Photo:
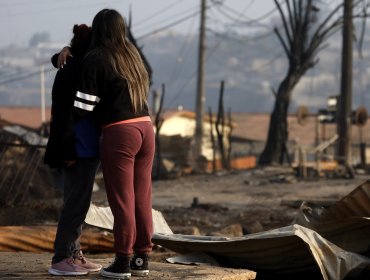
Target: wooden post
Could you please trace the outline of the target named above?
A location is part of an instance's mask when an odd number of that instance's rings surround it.
[[[40,94],[41,118],[41,136],[44,136],[44,126],[46,122],[45,111],[45,73],[44,66],[45,65],[41,64],[40,69]]]
[[[205,22],[206,0],[201,0],[201,10],[200,27],[199,40],[198,63],[198,75],[197,86],[196,109],[196,117],[195,140],[194,159],[197,163],[198,158],[202,155],[203,125],[204,114],[205,94],[204,78],[205,66],[204,68],[205,62]]]
[[[348,167],[351,165],[350,154],[351,141],[350,140],[351,115],[352,99],[352,71],[353,49],[353,0],[344,0],[344,12],[342,52],[341,90],[340,94],[338,112],[337,125],[338,137],[339,135],[338,144],[337,157],[340,164]]]

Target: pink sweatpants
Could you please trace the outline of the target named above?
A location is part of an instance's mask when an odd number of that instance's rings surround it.
[[[151,173],[155,148],[154,131],[150,121],[112,125],[103,129],[100,145],[100,151],[101,161],[105,185],[109,204],[111,208],[114,218],[114,226],[113,230],[115,239],[114,248],[116,255],[130,255],[134,252],[142,253],[151,251],[152,245],[151,240],[153,232],[152,215],[152,204],[151,200],[152,192]]]

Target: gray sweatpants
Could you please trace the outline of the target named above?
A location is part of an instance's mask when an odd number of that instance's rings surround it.
[[[82,231],[82,226],[89,208],[91,199],[95,176],[100,163],[99,159],[94,158],[92,159],[79,158],[73,167],[64,169],[64,202],[59,221],[54,246],[54,255],[52,259],[52,263],[57,263],[64,259],[72,256],[76,251],[80,250],[80,245],[79,241]]]

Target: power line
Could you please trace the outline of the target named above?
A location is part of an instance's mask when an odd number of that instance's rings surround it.
[[[232,13],[238,17],[236,18],[230,17],[236,22],[238,22],[248,24],[252,24],[257,23],[263,25],[261,22],[269,17],[275,12],[277,11],[277,7],[274,8],[269,11],[265,14],[257,18],[253,19],[247,19],[241,20],[241,18],[244,18],[244,14],[237,11],[236,11],[228,6],[227,6],[224,4],[223,3],[222,7]],[[282,2],[279,4],[283,4],[283,1],[279,1]]]
[[[15,82],[18,81],[26,79],[40,74],[40,70],[33,72],[25,74],[26,75],[15,77],[16,78],[11,78],[6,80],[0,81],[0,85],[2,85]],[[44,70],[45,73],[47,73],[55,70],[55,68],[51,68]]]
[[[255,1],[256,0],[251,0],[243,10],[243,12],[239,12],[232,9],[225,5],[224,2],[220,3],[221,4],[217,6],[217,10],[226,18],[235,22],[247,22],[245,21],[251,22],[251,18],[250,20],[249,18],[244,21],[241,21],[241,18],[244,18],[244,14],[252,5]],[[235,17],[228,14],[225,10],[226,9],[230,11],[231,10],[233,14],[237,16],[235,19]],[[211,0],[212,2],[216,0]]]
[[[15,2],[14,0],[10,3],[6,3],[8,4],[1,3],[0,6],[1,7],[7,7],[12,6],[10,7],[19,6],[24,6],[35,5],[35,4],[32,0],[32,2],[27,1],[21,2]],[[45,2],[50,0],[44,0]]]
[[[200,12],[198,9],[197,11],[180,19],[173,22],[167,25],[149,32],[148,33],[138,37],[137,39],[139,40],[150,36],[160,32],[166,29],[170,28],[183,22],[200,14]],[[215,5],[213,4],[206,6],[206,10],[211,8]]]
[[[161,14],[166,11],[182,2],[184,0],[179,0],[181,1],[178,1],[169,5],[158,11],[153,14],[147,18],[146,19],[142,20],[137,24],[134,26],[137,27],[148,21],[153,18]]]
[[[259,70],[266,68],[274,63],[279,59],[284,56],[284,51],[279,51],[274,54],[271,59],[270,59],[264,63],[258,66]],[[254,69],[250,67],[246,69],[244,68],[238,67],[240,68],[235,70],[239,72],[239,73],[242,72],[247,74],[248,73],[259,72]],[[222,62],[216,59],[213,60],[216,61],[221,65],[225,65]]]
[[[199,14],[199,11],[196,12],[178,20],[167,25],[152,31],[148,33],[138,37],[137,39],[140,40],[153,35],[167,29],[179,24]]]
[[[89,4],[81,5],[76,5],[64,6],[56,8],[50,8],[39,10],[41,9],[39,9],[35,11],[28,11],[24,12],[12,13],[11,16],[12,16],[33,15],[42,13],[51,12],[60,12],[60,10],[75,10],[79,8],[89,7],[93,6],[97,6],[102,5],[101,1],[100,1],[92,3],[90,1]],[[0,18],[3,18],[9,16],[9,13],[5,13],[7,14],[0,14]],[[61,2],[62,4],[64,3],[62,2]]]
[[[171,106],[176,99],[182,94],[183,90],[188,86],[190,82],[192,82],[196,74],[196,71],[195,71],[188,81],[187,81],[174,97],[171,100],[167,105],[167,107]],[[209,58],[218,47],[225,38],[220,38],[220,39],[208,53],[205,59],[207,61]],[[241,13],[238,13],[239,18],[241,16],[242,16],[246,9],[250,8],[250,2],[243,10]],[[217,6],[220,4],[217,2],[212,0],[213,6]],[[267,14],[257,19],[260,20],[267,16]],[[276,10],[276,8],[269,12],[267,13],[269,14]],[[268,36],[272,35],[269,32]],[[226,30],[230,30],[230,26],[229,28]]]
[[[191,33],[192,27],[193,29],[194,19],[193,22],[191,26],[189,28],[188,32],[180,49],[177,56],[177,59],[180,58],[183,60],[181,61],[185,61],[184,57],[185,49],[195,38],[195,36],[192,36]],[[177,77],[178,74],[176,70],[177,70],[179,64],[177,60],[176,59],[175,65],[173,68],[172,72],[171,70],[171,75],[169,79],[170,82],[176,81]],[[180,72],[181,74],[181,70],[183,69],[183,63],[181,63]]]
[[[167,104],[167,108],[169,108],[177,99],[184,90],[189,84],[191,82],[192,82],[195,77],[197,73],[197,71],[194,71],[190,78],[181,88],[178,92],[179,93],[175,94],[173,98],[168,102],[165,102],[169,104]]]
[[[177,25],[191,18],[195,18],[199,13],[199,11],[197,11],[181,18],[177,20],[162,27],[147,33],[137,38],[140,40]],[[12,78],[6,80],[0,81],[0,85],[3,84],[11,83],[16,81],[25,79],[39,74],[39,70],[37,72],[25,74],[25,75]],[[142,22],[145,22],[159,15],[165,11],[173,7],[177,4],[178,4],[178,0],[176,4],[171,4],[157,12],[152,15]],[[206,60],[207,60],[212,53],[216,50],[223,39],[229,39],[231,38],[223,37],[225,38],[220,38],[220,42],[214,46],[213,50],[207,55]],[[252,2],[248,3],[247,8],[251,6],[254,1],[255,0],[251,0],[251,1]],[[185,88],[193,78],[191,78],[191,80],[186,83],[183,88]],[[216,6],[216,5],[215,1],[212,1],[212,6]],[[52,69],[48,69],[44,72],[48,72],[54,70]],[[88,5],[79,5],[81,6],[77,6],[77,8],[80,7],[84,7]],[[238,12],[234,11],[238,16],[242,16]],[[265,34],[266,38],[270,34]],[[180,94],[183,90],[182,88],[179,93]],[[72,7],[76,9],[76,6]],[[211,7],[207,7],[207,9],[209,8]],[[65,8],[67,7],[62,7]]]
[[[20,76],[18,75],[22,73],[19,73],[19,70],[15,70],[15,73],[14,71],[12,72],[5,72],[5,71],[0,73],[0,79],[7,79],[13,76]]]
[[[197,16],[195,15],[199,14],[199,11],[197,11],[197,12],[187,16],[174,22],[167,25],[156,30],[150,32],[142,36],[138,37],[138,40],[143,39],[150,36],[155,34],[163,30],[167,29],[180,23],[191,18]],[[14,82],[28,78],[39,74],[39,71],[31,73],[29,73],[23,76],[20,76],[12,78],[6,80],[0,81],[0,85]],[[49,69],[45,70],[45,72],[48,72],[54,70],[54,68]]]
[[[192,81],[197,73],[197,71],[195,71],[192,75],[190,79],[191,80],[188,80],[177,94],[173,97],[171,101],[168,105],[169,106],[175,101],[185,88],[191,81],[192,83]],[[211,5],[208,5],[204,8],[207,10],[211,8],[216,5],[218,4],[215,2],[213,0]],[[208,55],[205,57],[205,61],[207,61]],[[199,11],[198,12],[199,14]]]
[[[261,34],[257,36],[243,37],[243,39],[239,39],[231,36],[224,32],[218,32],[209,28],[207,30],[212,33],[216,36],[221,38],[234,41],[241,44],[245,44],[248,43],[253,42],[267,38],[273,35],[275,35],[276,34],[272,31]]]
[[[155,25],[161,25],[162,23],[166,23],[171,20],[171,21],[175,19],[177,20],[178,19],[185,16],[185,17],[190,14],[198,11],[199,14],[199,12],[197,7],[194,7],[187,10],[183,11],[182,12],[160,20],[159,22],[154,23],[150,23],[150,27],[152,27]],[[136,31],[139,31],[143,29],[148,29],[148,27],[147,26],[143,26],[139,28],[136,28]]]

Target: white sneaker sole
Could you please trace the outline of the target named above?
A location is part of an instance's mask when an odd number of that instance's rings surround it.
[[[66,275],[70,276],[83,275],[87,275],[88,273],[88,271],[84,272],[76,272],[64,271],[58,270],[51,268],[49,268],[48,271],[51,275],[64,276]]]
[[[131,270],[131,274],[135,276],[140,276],[144,277],[149,275],[149,270]]]
[[[112,273],[107,271],[106,272],[103,268],[100,273],[100,275],[101,275],[108,278],[119,279],[130,279],[131,275],[131,273]]]
[[[85,269],[89,272],[99,272],[102,268],[102,266],[95,268],[89,268],[82,266],[84,265],[78,265],[81,267]]]
[[[102,267],[93,269],[84,268],[86,269],[90,272],[97,272],[101,271]]]

